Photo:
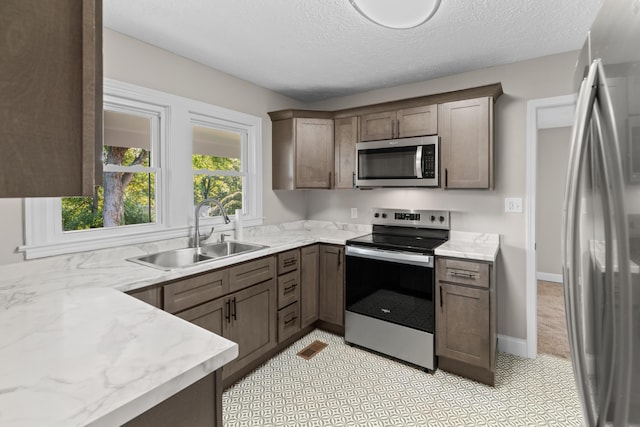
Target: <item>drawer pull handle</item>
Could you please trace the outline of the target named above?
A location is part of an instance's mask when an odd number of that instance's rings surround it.
[[[226,319],[228,323],[230,323],[231,317],[231,313],[230,306],[231,300],[227,300],[225,303],[226,307],[226,314],[225,319]]]
[[[297,286],[297,284],[293,284],[293,285],[284,288],[284,293],[288,293],[294,290]]]
[[[285,321],[284,324],[287,325],[291,324],[293,322],[297,319],[297,316],[295,316],[290,319]]]
[[[294,265],[295,265],[297,260],[294,258],[286,260],[285,260],[283,265],[285,266],[283,267],[288,267]]]
[[[234,320],[237,320],[237,310],[236,299],[234,296],[233,301],[233,311],[232,315]]]
[[[471,279],[475,279],[478,277],[474,274],[468,273],[455,272],[454,270],[454,272],[450,272],[448,273],[450,276],[466,278]]]

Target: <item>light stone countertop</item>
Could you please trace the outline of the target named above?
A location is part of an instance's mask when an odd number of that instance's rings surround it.
[[[451,231],[449,240],[447,242],[435,249],[435,255],[481,261],[495,262],[500,248],[500,240],[498,234],[490,234],[478,233],[455,231]]]
[[[269,248],[195,267],[171,271],[164,271],[127,261],[128,258],[185,246],[188,238],[35,260],[0,267],[0,398],[0,426],[114,426],[133,418],[237,357],[239,347],[234,343],[126,295],[122,292],[233,264],[314,243],[344,244],[347,239],[369,233],[371,227],[308,221],[246,229],[243,241],[268,245]]]
[[[0,426],[41,426],[118,425],[136,416],[237,357],[236,344],[122,293],[128,291],[315,243],[344,244],[346,240],[371,232],[371,226],[312,221],[299,221],[280,225],[245,228],[243,241],[270,246],[264,249],[188,268],[165,271],[125,261],[129,258],[187,246],[187,238],[35,260],[0,267],[0,413]],[[499,236],[451,231],[451,241],[436,249],[436,255],[494,261],[499,249]]]

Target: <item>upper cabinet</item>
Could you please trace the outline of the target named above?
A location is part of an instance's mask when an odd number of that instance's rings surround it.
[[[428,105],[392,111],[380,112],[362,115],[361,121],[360,141],[369,141],[420,136],[431,135],[437,134],[438,127],[437,116],[437,105]]]
[[[441,180],[443,188],[458,189],[488,189],[493,187],[493,97],[484,97],[445,103],[441,104],[439,113],[441,146]]]
[[[353,188],[356,171],[356,142],[367,141],[435,135],[440,135],[440,177],[441,187],[447,189],[493,189],[493,116],[494,103],[503,92],[500,82],[489,85],[449,92],[334,111],[284,110],[269,113],[272,121],[272,148],[273,189]]]
[[[3,0],[0,6],[0,54],[3,64],[0,68],[0,85],[2,89],[0,100],[0,140],[4,151],[0,159],[0,197],[76,196],[93,194],[94,186],[100,184],[102,171],[102,0],[54,0],[43,2],[39,0]]]
[[[335,173],[334,188],[339,189],[349,189],[354,187],[355,180],[356,144],[358,141],[358,117],[346,117],[348,118],[335,119],[334,125],[335,131],[334,143],[335,157]]]
[[[306,117],[298,116],[276,120],[272,115],[272,189],[279,190],[325,188],[332,188],[333,182],[334,152],[334,122],[331,117],[323,118],[321,114],[316,115],[310,114]]]

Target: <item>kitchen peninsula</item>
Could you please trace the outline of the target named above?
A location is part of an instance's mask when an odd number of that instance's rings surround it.
[[[0,323],[3,333],[0,338],[0,379],[4,392],[0,394],[0,424],[76,426],[85,425],[118,425],[130,420],[183,389],[208,378],[215,382],[218,369],[238,356],[238,346],[234,343],[124,294],[133,291],[208,270],[220,268],[314,244],[343,245],[347,239],[370,232],[370,226],[301,220],[295,223],[257,227],[245,230],[245,241],[270,246],[265,249],[181,270],[163,271],[128,262],[127,258],[186,245],[187,238],[57,257],[0,266]],[[498,254],[496,243],[493,254]]]

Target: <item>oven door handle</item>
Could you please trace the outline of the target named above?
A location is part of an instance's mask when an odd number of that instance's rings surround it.
[[[393,251],[378,249],[374,249],[352,246],[347,246],[345,252],[345,256],[351,256],[393,262],[401,264],[406,264],[427,267],[434,267],[433,256],[413,253],[414,252]]]

